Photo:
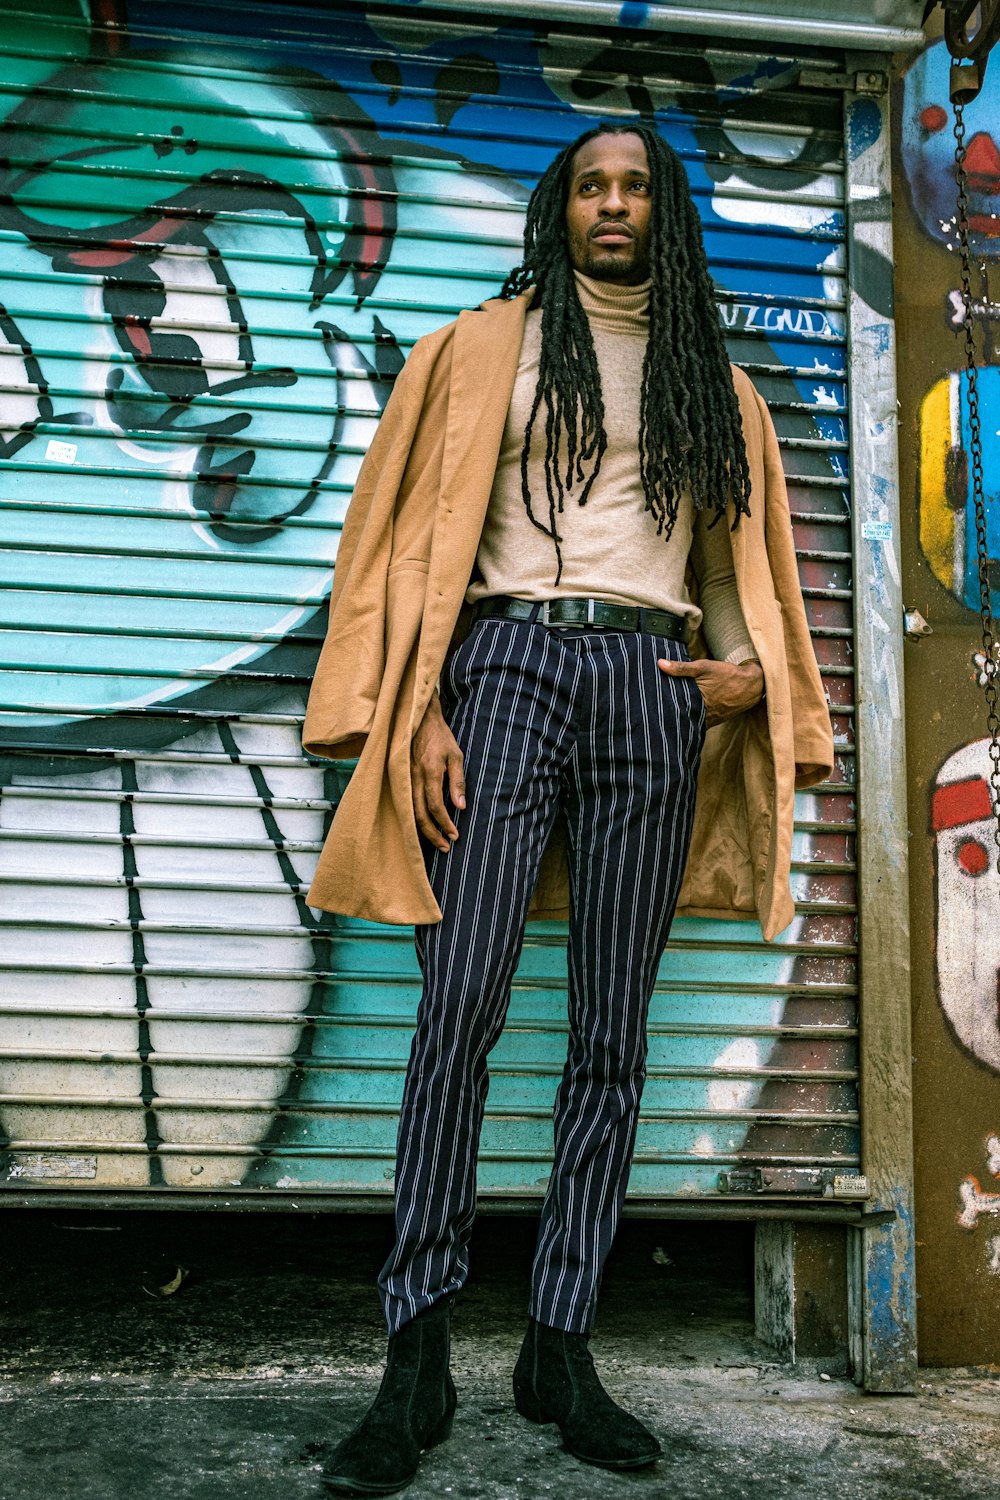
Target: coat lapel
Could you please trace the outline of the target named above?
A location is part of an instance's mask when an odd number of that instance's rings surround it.
[[[517,368],[530,292],[509,301],[493,300],[480,309],[460,313],[455,330],[441,479],[428,573],[426,601],[418,653],[415,715],[422,714],[430,692],[425,690],[428,677],[436,681],[471,576],[492,487]]]

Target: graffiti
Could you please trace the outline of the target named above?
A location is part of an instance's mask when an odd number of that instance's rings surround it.
[[[970,1177],[961,1184],[959,1194],[962,1205],[962,1209],[958,1217],[958,1223],[963,1228],[971,1230],[975,1229],[981,1216],[1000,1216],[1000,1194],[983,1192],[976,1178]]]
[[[964,371],[948,374],[933,385],[920,406],[920,540],[923,554],[940,583],[969,609],[980,610],[980,587],[974,506],[972,502],[969,458],[968,377]],[[989,487],[989,476],[996,473],[1000,450],[1000,366],[989,366],[978,371],[984,467]],[[986,505],[987,572],[995,610],[1000,604],[1000,506]]]
[[[964,326],[965,300],[961,291],[954,289],[947,294],[947,321],[950,328],[957,333]],[[979,322],[989,325],[1000,320],[1000,303],[988,301],[978,301],[972,300],[971,311],[973,318]],[[989,355],[992,359],[992,340],[990,340]]]
[[[920,536],[922,551],[939,582],[969,609],[979,609],[979,579],[969,464],[968,375],[957,368],[933,382],[920,408]],[[997,430],[1000,424],[1000,354],[994,341],[998,309],[988,281],[1000,254],[1000,114],[995,91],[986,90],[966,110],[968,141],[966,162],[970,200],[970,243],[973,257],[974,315],[979,321],[981,366],[978,381],[987,486],[997,470]],[[949,252],[957,252],[954,149],[949,102],[949,57],[942,41],[930,46],[911,67],[905,79],[902,114],[902,161],[913,210],[925,234]],[[994,608],[1000,606],[1000,516],[995,506],[986,506],[988,565]],[[957,333],[961,328],[963,298],[956,286],[958,265],[950,273],[954,280],[943,296],[943,320]]]
[[[950,755],[936,776],[931,801],[931,825],[936,843],[937,897],[936,977],[939,1001],[959,1043],[978,1061],[1000,1073],[1000,1013],[998,1009],[997,978],[1000,967],[1000,939],[996,919],[1000,880],[996,869],[993,816],[989,782],[989,742],[984,739],[970,743]]]
[[[722,305],[720,310],[722,321],[727,330],[749,331],[758,329],[767,334],[828,338],[836,337],[836,332],[827,313],[804,308],[749,306],[745,304]]]
[[[1000,1216],[1000,1192],[984,1192],[976,1176],[969,1176],[960,1183],[959,1190],[960,1209],[957,1215],[957,1224],[963,1229],[970,1232],[977,1230],[981,1219],[990,1220]],[[1000,1275],[1000,1234],[993,1234],[987,1238],[984,1249],[984,1257],[987,1272],[991,1275]],[[996,1178],[1000,1178],[1000,1137],[993,1135],[986,1140],[987,1170]]]
[[[67,763],[11,759],[1,856],[9,878],[30,869],[12,897],[7,996],[24,1014],[4,1016],[3,1045],[15,1053],[38,1045],[38,1004],[59,1008],[59,1049],[130,1061],[48,1065],[55,1094],[117,1095],[113,1106],[5,1107],[2,1127],[12,1140],[93,1139],[122,1146],[100,1156],[100,1181],[214,1187],[242,1180],[249,1148],[270,1131],[304,1039],[302,1019],[328,966],[324,920],[306,908],[303,895],[324,831],[331,776],[301,762],[298,732],[330,582],[334,536],[361,457],[407,344],[433,324],[415,300],[405,257],[450,158],[416,144],[395,164],[360,106],[335,80],[302,70],[270,76],[233,51],[228,62],[255,66],[234,112],[230,80],[195,66],[157,72],[155,90],[141,84],[169,56],[115,36],[112,50],[95,26],[91,53],[28,91],[0,129],[10,160],[0,225],[11,237],[2,277],[9,398],[0,413],[4,457],[19,460],[3,477],[12,616],[0,736],[21,745],[29,723],[44,746],[85,746],[98,768],[67,773]],[[487,243],[447,285],[456,308],[483,295],[477,276],[502,268],[487,240],[509,236],[507,212],[491,226],[489,204],[515,205],[524,193],[466,171],[433,214],[436,234],[475,227]],[[81,881],[87,880],[87,930],[42,964],[30,916],[40,902],[52,927],[80,921]],[[232,860],[240,861],[239,914],[198,933],[196,919],[226,890]],[[39,1068],[25,1060],[3,1069],[4,1093],[23,1097]],[[211,1107],[213,1151],[183,1152],[206,1131],[197,1109]],[[53,404],[59,383],[72,387],[79,409]],[[94,1005],[117,1011],[98,1024]],[[117,504],[105,507],[109,474]],[[99,189],[84,173],[98,164]],[[32,284],[57,289],[33,298]]]
[[[598,45],[528,24],[493,27],[347,6],[337,11],[335,44],[298,16],[186,6],[183,22],[160,0],[107,0],[60,22],[24,1],[0,133],[0,508],[4,523],[3,687],[0,702],[0,850],[6,973],[0,1015],[0,1159],[10,1181],[83,1179],[97,1186],[390,1188],[395,1119],[419,982],[409,934],[310,912],[304,895],[345,770],[304,761],[298,737],[346,502],[393,380],[415,339],[495,292],[517,255],[526,196],[555,151],[601,113],[651,119],[682,154],[692,176],[734,359],[751,365],[785,437],[810,616],[835,713],[842,786],[799,797],[794,882],[805,912],[774,949],[751,926],[683,920],[661,971],[633,1190],[649,1194],[714,1192],[721,1166],[748,1155],[855,1160],[854,1025],[850,546],[847,532],[844,226],[832,101],[818,111],[784,96],[796,63],[687,52],[677,78],[648,63],[650,42]],[[534,1192],[546,1175],[552,1086],[565,1050],[564,929],[543,927],[529,935],[494,1073],[482,1162],[487,1191]]]
[[[949,100],[950,57],[942,39],[923,50],[906,75],[902,114],[902,161],[913,209],[926,234],[949,250],[955,250],[956,210],[952,116]],[[990,259],[1000,255],[1000,207],[997,202],[1000,185],[1000,120],[995,89],[987,88],[965,110],[967,133],[966,171],[969,179],[971,248],[976,259]]]

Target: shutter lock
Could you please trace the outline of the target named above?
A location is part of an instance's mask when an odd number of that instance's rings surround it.
[[[737,1169],[720,1173],[719,1184],[722,1192],[740,1194],[778,1194],[818,1196],[828,1199],[863,1201],[870,1197],[868,1180],[864,1175],[838,1173],[831,1169],[772,1167],[765,1166]]]

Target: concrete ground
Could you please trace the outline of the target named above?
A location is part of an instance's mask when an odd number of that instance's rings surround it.
[[[325,1452],[361,1417],[379,1380],[385,1339],[371,1281],[387,1245],[388,1220],[319,1215],[101,1214],[7,1210],[0,1219],[0,1500],[322,1500],[319,1474]],[[452,1440],[426,1456],[408,1496],[484,1500],[585,1500],[606,1495],[635,1500],[856,1500],[913,1500],[926,1496],[986,1500],[1000,1495],[1000,1374],[924,1371],[915,1397],[867,1397],[838,1372],[780,1366],[754,1341],[751,1314],[752,1238],[746,1226],[626,1222],[610,1262],[592,1348],[607,1385],[660,1435],[667,1455],[654,1469],[621,1477],[586,1467],[561,1450],[557,1429],[528,1425],[512,1410],[509,1375],[522,1337],[533,1226],[530,1220],[482,1218],[476,1233],[472,1279],[455,1312],[453,1368],[461,1400]],[[163,1297],[181,1265],[189,1272],[178,1290]]]

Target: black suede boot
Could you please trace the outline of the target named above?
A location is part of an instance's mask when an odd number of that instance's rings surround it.
[[[360,1496],[380,1496],[394,1493],[409,1484],[416,1474],[421,1451],[435,1446],[450,1437],[457,1398],[449,1367],[451,1298],[443,1298],[403,1326],[389,1341],[387,1365],[377,1397],[359,1425],[336,1449],[323,1470],[323,1482],[332,1492]]]
[[[567,1450],[582,1461],[609,1469],[630,1470],[648,1466],[663,1454],[660,1444],[639,1420],[615,1403],[601,1385],[590,1354],[587,1334],[570,1333],[542,1325],[531,1319],[513,1375],[514,1402],[521,1415],[535,1422],[558,1424]]]

